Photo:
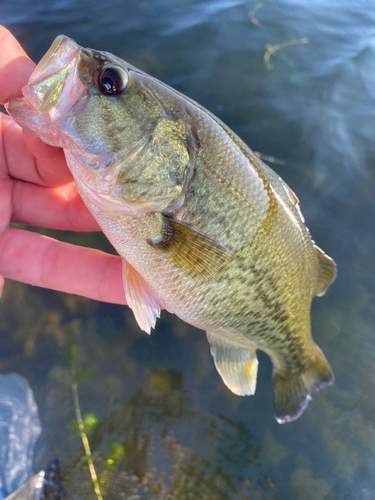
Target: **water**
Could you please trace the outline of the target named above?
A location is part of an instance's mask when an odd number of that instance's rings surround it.
[[[316,394],[304,415],[292,424],[281,426],[274,421],[272,411],[271,363],[261,354],[256,396],[249,398],[236,397],[225,388],[215,370],[204,334],[165,312],[151,338],[140,332],[130,312],[124,308],[8,282],[0,306],[0,370],[18,372],[27,378],[37,399],[43,431],[35,452],[34,469],[39,470],[56,457],[60,458],[64,485],[78,499],[95,498],[78,433],[74,428],[74,411],[66,353],[70,343],[77,346],[75,364],[80,371],[92,366],[94,374],[78,386],[82,414],[92,413],[92,427],[89,437],[105,498],[185,499],[344,499],[369,500],[375,497],[375,365],[374,361],[375,299],[374,228],[375,200],[375,144],[373,140],[375,99],[375,2],[341,0],[306,2],[294,0],[269,1],[255,14],[264,30],[251,23],[248,14],[255,3],[232,0],[214,1],[141,0],[134,2],[43,1],[7,0],[0,3],[0,19],[16,35],[32,58],[38,61],[56,35],[63,32],[82,45],[113,52],[200,102],[219,116],[256,151],[282,159],[286,164],[273,166],[297,194],[312,237],[338,263],[339,277],[326,296],[312,303],[313,336],[332,364],[337,379],[333,387]],[[55,238],[108,250],[109,246],[101,235],[50,232]],[[285,48],[271,58],[272,70],[267,72],[263,60],[266,45],[307,37],[310,43]]]

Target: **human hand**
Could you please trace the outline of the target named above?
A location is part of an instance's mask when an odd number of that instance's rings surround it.
[[[10,116],[0,113],[0,297],[4,283],[4,277],[30,284],[76,294],[102,301],[125,304],[120,257],[110,255],[100,251],[64,243],[33,232],[9,227],[10,222],[39,227],[75,231],[100,231],[99,226],[86,208],[79,195],[61,149],[46,145],[40,139],[21,129]],[[26,85],[35,66],[9,31],[0,25],[0,103],[4,104],[12,97],[22,97],[21,88]]]

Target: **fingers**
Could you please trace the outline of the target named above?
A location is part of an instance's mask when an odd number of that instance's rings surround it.
[[[44,185],[60,185],[72,180],[62,149],[54,148],[45,144],[36,137],[26,133],[23,138],[21,130],[10,118],[3,116],[4,136],[3,134],[4,150],[8,164],[8,169],[11,176],[15,178]],[[5,103],[12,97],[22,97],[22,88],[26,85],[35,65],[27,56],[17,41],[6,28],[0,25],[0,103]]]
[[[35,158],[36,165],[38,174],[45,186],[58,186],[64,184],[73,180],[72,175],[66,163],[65,156],[63,150],[43,143],[38,137],[26,131],[23,131],[23,138],[29,150]]]
[[[12,201],[12,214],[11,221],[22,224],[39,227],[55,229],[75,231],[100,231],[100,228],[96,221],[86,207],[76,189],[74,182],[58,188],[51,188],[43,187],[20,181],[14,181]]]
[[[38,139],[26,133],[22,135],[20,128],[13,123],[9,117],[2,116],[2,125],[3,151],[0,151],[0,182],[11,182],[8,176],[19,181],[14,182],[13,199],[13,215],[16,220],[47,227],[58,227],[64,229],[98,229],[97,225],[83,205],[71,182],[72,178],[64,160],[62,151],[45,145]],[[4,277],[35,285],[85,296],[93,299],[124,304],[125,300],[122,281],[121,258],[95,250],[62,243],[38,234],[8,227],[4,232],[0,241],[0,295],[4,281]],[[20,97],[22,87],[26,85],[29,77],[35,66],[8,30],[0,26],[0,103],[6,102],[12,97]],[[41,186],[55,186],[55,189],[42,188]],[[21,183],[25,181],[33,184]]]
[[[22,97],[21,88],[26,85],[35,65],[27,56],[17,41],[6,28],[0,25],[0,103],[3,104],[8,101],[11,97]]]
[[[0,155],[4,158],[0,163],[0,176],[8,175],[13,178],[22,180],[36,184],[47,186],[58,186],[72,181],[72,176],[66,164],[65,157],[62,149],[53,147],[45,144],[37,137],[29,133],[24,131],[16,124],[12,118],[4,114],[0,114],[0,127],[2,131],[2,155],[0,149]]]
[[[57,241],[39,234],[11,228],[4,235],[1,241],[0,252],[0,274],[4,277],[30,284],[65,292],[71,293],[106,302],[121,304],[126,304],[122,280],[122,267],[121,258],[96,250],[77,246]]]

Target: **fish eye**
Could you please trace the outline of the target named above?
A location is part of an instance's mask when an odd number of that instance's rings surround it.
[[[115,66],[106,66],[101,69],[96,78],[94,82],[95,86],[102,94],[107,95],[113,95],[121,93],[126,87],[128,82],[128,75],[126,71],[119,67]]]

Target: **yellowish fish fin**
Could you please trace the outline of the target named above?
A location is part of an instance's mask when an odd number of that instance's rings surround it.
[[[279,179],[285,190],[292,205],[295,207],[302,222],[305,223],[305,220],[303,215],[300,209],[299,202],[299,200],[297,196],[291,188],[279,177]]]
[[[323,296],[326,292],[328,288],[335,279],[337,274],[335,262],[318,247],[319,246],[314,245],[315,250],[318,258],[318,279],[315,294],[318,296]]]
[[[254,394],[256,389],[258,362],[255,349],[250,349],[238,348],[219,340],[215,339],[215,335],[208,332],[207,336],[210,343],[211,353],[213,357],[216,368],[225,384],[234,394],[242,396]]]
[[[286,183],[280,176],[279,179],[285,190],[292,205],[297,205],[299,204],[299,200],[297,196],[294,192]]]
[[[278,423],[286,423],[295,420],[302,414],[311,398],[311,393],[332,384],[334,380],[334,376],[331,368],[319,347],[315,345],[314,351],[305,370],[298,374],[292,373],[281,373],[275,372],[273,381],[274,385],[274,415]]]
[[[133,311],[135,317],[138,324],[141,329],[149,334],[151,333],[151,328],[155,327],[156,320],[160,315],[160,308],[159,301],[153,293],[144,279],[130,264],[123,260],[123,280],[126,299],[129,306]]]
[[[214,280],[225,273],[229,270],[233,261],[232,256],[228,249],[191,227],[162,215],[163,230],[160,237],[148,240],[149,244],[158,249],[175,265],[186,272],[202,281],[209,280]]]

